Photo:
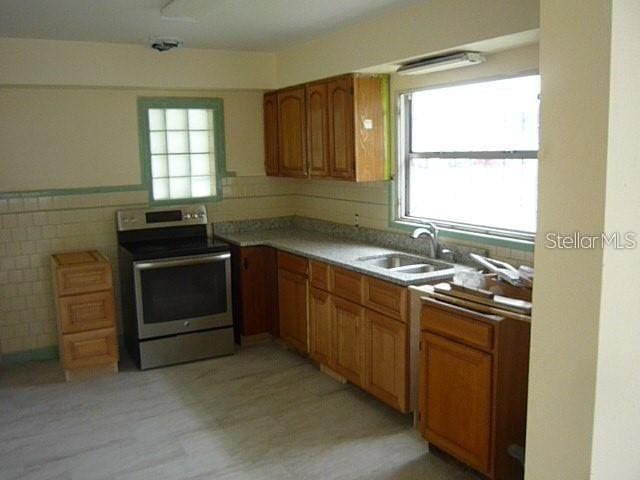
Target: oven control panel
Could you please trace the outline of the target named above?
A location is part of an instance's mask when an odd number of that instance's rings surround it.
[[[120,210],[116,212],[116,221],[118,231],[138,230],[143,229],[195,225],[207,225],[207,213],[205,205],[193,205],[191,206]]]

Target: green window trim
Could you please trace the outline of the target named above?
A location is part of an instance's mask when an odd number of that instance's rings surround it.
[[[145,187],[148,191],[149,204],[156,206],[182,204],[217,202],[223,200],[222,189],[222,178],[229,176],[226,169],[225,146],[224,115],[223,100],[219,98],[164,97],[138,97],[138,119],[139,141],[141,164],[141,176]],[[151,154],[150,147],[148,110],[153,108],[165,109],[170,108],[198,108],[211,110],[213,114],[214,153],[215,157],[214,166],[215,172],[216,192],[214,196],[204,197],[158,200],[153,199],[153,193],[151,169]]]

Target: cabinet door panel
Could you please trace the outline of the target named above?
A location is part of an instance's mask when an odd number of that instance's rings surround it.
[[[367,337],[366,351],[367,365],[367,387],[369,391],[388,404],[404,413],[407,409],[407,356],[406,325],[400,322],[370,310],[365,310]]]
[[[306,167],[306,145],[305,122],[305,91],[303,87],[278,93],[278,127],[279,135],[278,139],[279,163],[279,173],[284,176],[303,177],[307,176]]]
[[[492,378],[492,355],[429,333],[423,333],[421,337],[422,344],[420,373],[420,393],[421,430],[426,439],[484,474],[489,474],[490,466]]]
[[[241,335],[248,336],[269,332],[273,334],[277,334],[277,289],[277,269],[275,252],[271,247],[242,247],[236,251],[239,258],[239,274],[234,280],[239,288],[239,302],[233,307],[238,309],[239,326]]]
[[[278,161],[278,123],[277,96],[276,92],[275,93],[265,94],[263,102],[264,119],[265,153],[265,171],[268,176],[276,176],[279,174]]]
[[[280,337],[298,350],[304,353],[308,352],[307,303],[307,294],[308,286],[307,279],[303,276],[280,269],[278,275],[279,312],[280,322]]]
[[[353,179],[355,175],[354,138],[354,117],[352,88],[353,84],[353,78],[349,76],[329,82],[328,89],[329,123],[330,172],[332,177],[349,179]]]
[[[327,83],[311,85],[306,88],[307,139],[307,156],[310,176],[325,177],[329,175],[329,163],[328,124]]]
[[[348,301],[331,296],[333,326],[335,333],[335,370],[355,384],[361,386],[365,385],[364,378],[364,308]]]
[[[331,314],[331,308],[330,295],[326,292],[312,287],[310,292],[309,321],[310,355],[314,360],[325,365],[332,366],[333,362],[333,332]]]

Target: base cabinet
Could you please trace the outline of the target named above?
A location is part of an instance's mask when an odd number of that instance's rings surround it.
[[[335,343],[335,360],[334,369],[354,384],[364,386],[365,359],[364,350],[365,343],[364,338],[365,331],[364,318],[364,308],[352,302],[332,296],[331,301],[332,318],[335,329],[334,339]]]
[[[426,440],[493,480],[515,480],[524,478],[523,468],[519,461],[508,453],[511,446],[524,448],[526,435],[527,382],[530,323],[491,315],[486,315],[430,299],[422,299],[419,381],[419,408],[420,430]]]
[[[365,309],[365,319],[367,338],[365,349],[366,357],[366,387],[368,391],[391,406],[402,412],[406,412],[408,408],[408,366],[407,326],[403,323],[368,309]]]
[[[300,352],[305,354],[309,352],[308,335],[308,296],[309,288],[308,273],[308,264],[307,260],[297,256],[278,252],[278,286],[279,308],[279,329],[281,339]]]
[[[425,413],[422,426],[424,434],[437,445],[443,446],[456,457],[481,472],[488,473],[490,448],[492,359],[490,354],[446,339],[436,335],[426,333],[421,336],[422,346],[421,352],[424,368],[424,396],[422,409]]]
[[[245,344],[266,334],[278,336],[278,304],[277,281],[276,250],[269,247],[257,246],[253,247],[232,247],[232,269],[233,305],[235,324],[235,336],[236,343]]]
[[[118,372],[118,350],[111,264],[106,257],[96,251],[84,251],[56,254],[52,255],[51,264],[56,304],[59,347],[61,362],[67,379],[100,371]]]
[[[334,365],[335,360],[335,355],[333,349],[334,326],[332,319],[331,299],[329,293],[317,288],[311,288],[309,299],[309,340],[310,338],[309,351],[310,357],[315,361],[330,366]]]

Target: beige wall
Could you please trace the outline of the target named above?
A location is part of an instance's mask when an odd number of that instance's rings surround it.
[[[101,43],[0,38],[0,57],[2,64],[0,71],[0,85],[44,85],[130,87],[209,89],[265,89],[274,88],[276,84],[275,55],[269,53],[241,52],[184,48],[167,52],[159,53],[146,46]]]
[[[395,10],[388,14],[301,45],[296,45],[277,54],[278,84],[285,86],[347,72],[364,69],[481,41],[537,29],[539,24],[538,0],[487,0],[471,2],[464,0],[429,0],[407,8]]]
[[[221,98],[224,102],[227,169],[241,175],[263,175],[262,91],[229,91],[153,90],[109,88],[0,87],[0,144],[2,148],[0,159],[0,192],[131,185],[139,185],[141,181],[136,99],[140,96],[181,96]]]
[[[603,231],[603,213],[608,101],[609,29],[607,23],[609,16],[597,2],[566,2],[543,1],[541,12],[542,142],[539,176],[539,194],[538,245],[535,258],[537,268],[532,335],[527,452],[527,479],[589,478],[593,416],[597,334],[602,252],[595,250],[549,250],[542,247],[545,233],[579,231],[593,233]],[[581,48],[575,49],[576,38],[580,38]],[[580,34],[589,31],[587,38]]]
[[[640,478],[640,457],[637,452],[640,441],[640,376],[637,369],[640,364],[640,277],[638,273],[640,254],[637,250],[620,250],[606,248],[603,255],[602,278],[602,293],[600,305],[600,323],[598,339],[598,360],[595,395],[594,429],[591,464],[591,473],[594,480],[618,479],[633,480]],[[640,137],[638,133],[638,113],[640,109],[640,91],[637,86],[640,73],[640,3],[635,0],[613,1],[612,16],[611,71],[609,106],[609,139],[607,155],[605,211],[605,231],[610,232],[640,232]]]

